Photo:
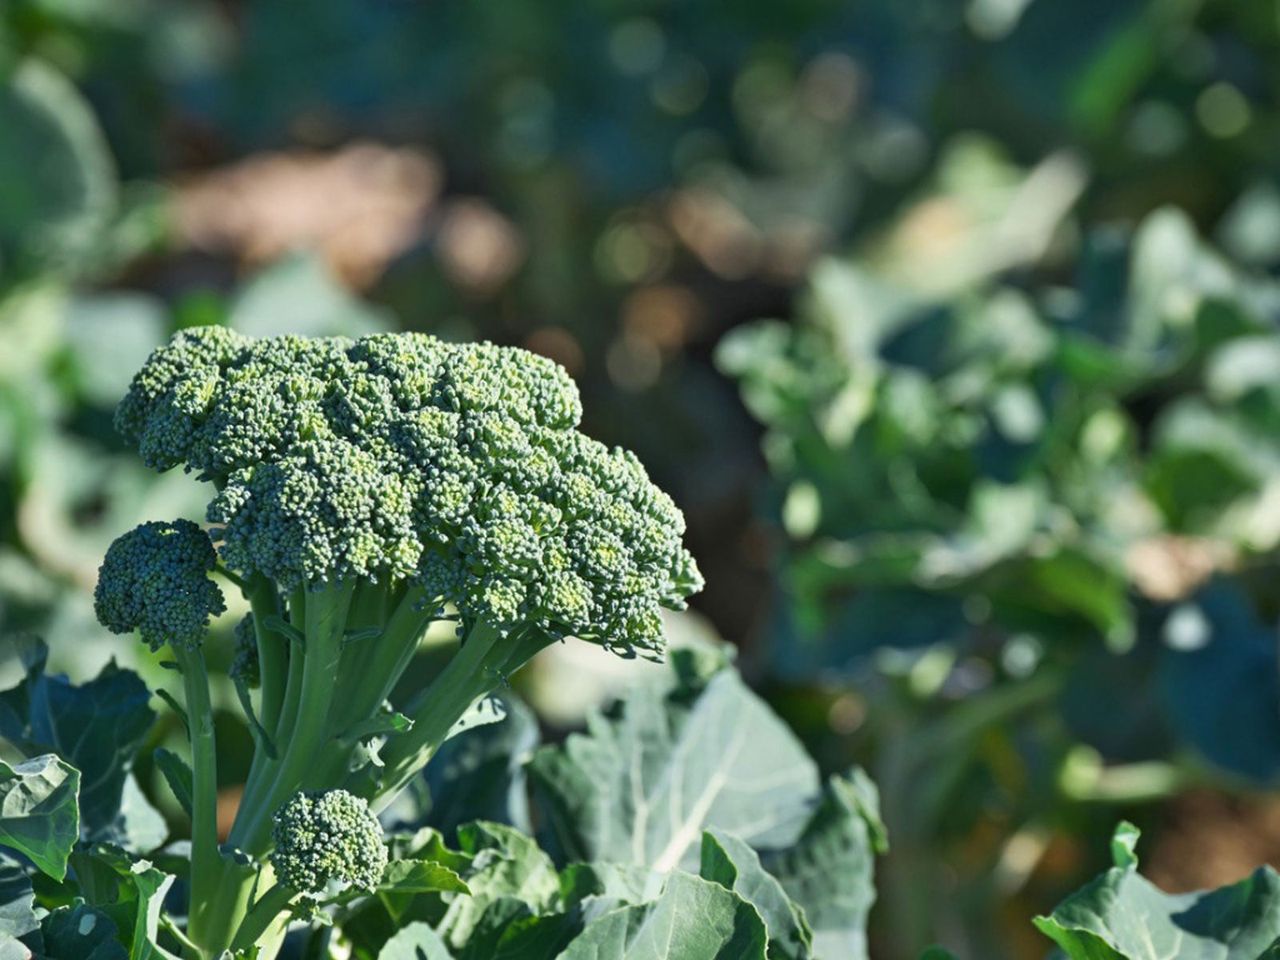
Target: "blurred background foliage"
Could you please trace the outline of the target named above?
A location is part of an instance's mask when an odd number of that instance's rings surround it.
[[[804,0],[783,4],[645,0],[453,3],[250,0],[0,0],[0,631],[44,634],[58,667],[83,680],[114,656],[161,675],[138,645],[119,644],[94,625],[88,598],[102,552],[117,533],[148,517],[198,516],[202,499],[187,476],[149,474],[112,435],[110,411],[147,353],[179,326],[222,322],[249,332],[357,333],[401,328],[522,345],[563,362],[582,385],[591,434],[632,447],[684,508],[709,589],[672,631],[717,632],[737,644],[744,669],[832,771],[862,761],[879,781],[892,840],[872,925],[875,956],[905,959],[936,939],[967,959],[1043,956],[1028,920],[1102,865],[1113,821],[1127,815],[1155,837],[1149,872],[1169,890],[1227,883],[1280,850],[1280,702],[1274,580],[1280,524],[1280,9],[1276,0]],[[534,669],[521,689],[553,736],[621,682],[611,663],[568,647]]]

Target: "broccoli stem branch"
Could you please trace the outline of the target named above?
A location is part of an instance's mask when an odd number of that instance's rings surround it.
[[[260,806],[263,792],[270,787],[282,759],[279,753],[288,744],[293,728],[302,691],[305,660],[305,644],[289,638],[290,650],[281,706],[274,726],[263,724],[276,746],[278,756],[273,759],[256,750],[229,839],[233,845],[240,845],[245,823]],[[289,618],[292,625],[301,629],[305,626],[306,602],[306,590],[299,586],[291,591],[289,601]]]
[[[334,698],[345,629],[354,589],[353,581],[322,585],[308,592],[304,619],[305,627],[301,689],[291,730],[277,737],[284,751],[275,766],[275,775],[269,789],[255,797],[241,831],[239,819],[231,841],[253,855],[260,856],[269,846],[272,814],[301,784],[327,740],[329,714]]]
[[[404,594],[386,621],[382,636],[367,644],[363,641],[362,657],[349,673],[345,672],[339,681],[346,687],[336,703],[331,735],[339,736],[354,723],[373,715],[390,694],[412,659],[425,632],[436,616],[436,607],[427,602],[429,598],[421,588],[413,587]]]
[[[245,592],[253,613],[261,676],[260,721],[268,733],[274,736],[284,698],[288,667],[286,641],[271,631],[266,625],[267,618],[279,614],[277,593],[273,584],[261,575],[253,577]]]
[[[485,622],[478,622],[469,632],[457,652],[441,672],[409,709],[414,726],[405,733],[390,738],[382,753],[385,769],[377,784],[369,780],[352,784],[351,789],[369,799],[375,811],[380,810],[424,767],[468,708],[478,699],[490,693],[506,680],[507,676],[546,644],[546,639],[531,633],[512,633],[504,636]]]
[[[280,615],[278,597],[275,586],[266,578],[256,574],[244,589],[253,613],[260,668],[260,694],[259,721],[266,734],[274,744],[284,700],[290,665],[287,653],[289,640],[273,632],[267,625],[268,618]],[[261,770],[270,760],[261,749],[255,749],[241,804],[249,797],[250,788],[259,782]]]
[[[202,651],[175,645],[172,649],[183,676],[193,766],[191,885],[188,934],[195,943],[205,945],[208,937],[217,935],[217,931],[207,929],[204,922],[214,904],[222,876],[222,859],[218,848],[217,827],[217,777],[215,729],[206,668]]]
[[[250,908],[239,925],[229,947],[233,952],[246,951],[260,940],[279,916],[289,909],[298,894],[281,883],[277,883],[264,893]]]

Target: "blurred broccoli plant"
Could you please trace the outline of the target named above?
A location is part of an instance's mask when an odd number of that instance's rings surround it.
[[[784,535],[770,656],[777,673],[792,681],[864,675],[873,662],[902,681],[869,717],[868,733],[880,738],[880,779],[900,849],[966,834],[997,805],[993,869],[967,864],[997,887],[1022,884],[1039,857],[1012,859],[1017,850],[1042,849],[1044,816],[1064,801],[1144,799],[1163,795],[1213,766],[1266,782],[1280,775],[1275,644],[1262,622],[1277,611],[1251,577],[1273,563],[1277,542],[1277,327],[1280,287],[1233,264],[1200,239],[1187,217],[1172,208],[1154,212],[1132,231],[1104,227],[1085,234],[1072,269],[1059,219],[1017,207],[1047,175],[1069,183],[1047,163],[1000,199],[993,180],[950,179],[854,260],[825,262],[814,273],[793,325],[767,320],[732,333],[719,347],[718,364],[740,382],[745,403],[765,427],[763,448],[774,478],[770,509]],[[927,897],[896,897],[899,913],[895,928],[928,930]],[[973,215],[986,197],[988,218]]]

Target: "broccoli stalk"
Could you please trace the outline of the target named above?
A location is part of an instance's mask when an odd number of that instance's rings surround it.
[[[180,520],[173,523],[149,522],[117,539],[106,553],[95,592],[95,611],[100,621],[115,633],[138,632],[154,651],[168,644],[183,679],[186,708],[186,722],[193,762],[192,819],[192,901],[189,921],[191,938],[196,939],[223,880],[223,861],[218,849],[216,736],[202,644],[210,618],[226,609],[222,592],[207,576],[217,563],[214,549],[204,531],[190,521]]]
[[[127,586],[151,574],[105,566],[101,586],[130,616],[106,611],[105,624],[177,646],[203,633],[211,611],[209,574],[215,567],[242,590],[253,614],[238,630],[234,680],[255,737],[255,753],[227,845],[263,869],[280,840],[272,825],[292,796],[343,787],[378,810],[421,770],[468,709],[548,644],[576,636],[626,656],[660,657],[663,645],[659,608],[681,608],[702,581],[681,540],[684,518],[631,454],[599,444],[577,431],[581,410],[575,386],[561,367],[525,351],[484,345],[451,345],[421,334],[315,339],[292,337],[256,340],[216,327],[181,332],[147,361],[117,412],[117,427],[156,470],[182,466],[213,483],[209,535],[184,520],[177,524],[199,549],[200,564],[149,559],[157,583],[182,571],[183,589],[134,594]],[[213,957],[228,946],[248,909],[256,917],[280,905],[264,896],[247,905],[257,875],[226,855],[217,863],[207,806],[196,812],[190,938]],[[425,633],[438,620],[454,624],[460,644],[438,675],[417,692],[398,689]],[[198,791],[213,797],[212,760],[196,754],[212,746],[212,715],[208,734],[192,719]],[[188,690],[188,710],[207,712],[207,698]],[[202,668],[178,659],[198,687]]]

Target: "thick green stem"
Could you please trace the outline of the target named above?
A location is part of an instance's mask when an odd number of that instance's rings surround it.
[[[267,733],[274,736],[284,698],[288,666],[288,653],[287,640],[271,631],[266,625],[267,618],[279,615],[278,597],[274,585],[264,577],[255,576],[250,582],[246,595],[253,612],[261,676],[260,720]]]
[[[204,924],[218,895],[223,866],[217,835],[217,777],[215,729],[206,668],[202,651],[175,647],[173,651],[183,677],[192,757],[193,786],[192,807],[191,886],[188,929],[189,936],[198,946],[207,946],[209,937],[218,935]]]
[[[506,680],[509,675],[546,644],[547,640],[529,634],[503,636],[486,624],[478,623],[468,634],[458,651],[428,688],[417,698],[409,713],[414,725],[410,731],[390,738],[382,753],[385,767],[376,784],[367,778],[355,778],[349,787],[369,799],[375,810],[381,810],[424,767],[468,708],[478,699],[489,694]]]
[[[436,610],[426,603],[426,594],[419,588],[411,588],[400,600],[386,622],[382,635],[365,646],[359,670],[341,676],[343,690],[336,704],[331,733],[338,737],[353,724],[371,716],[390,695],[395,685],[410,663],[426,630],[436,617]]]
[[[290,740],[302,693],[306,656],[305,644],[291,639],[287,673],[283,698],[276,725],[266,727],[276,746],[277,756],[272,760],[256,750],[229,839],[233,846],[242,845],[246,823],[261,805],[263,793],[269,789],[277,773],[282,759],[280,755]],[[289,606],[290,624],[300,631],[305,628],[306,592],[302,587],[291,591]]]
[[[302,783],[328,739],[328,722],[335,691],[346,623],[354,587],[352,583],[325,584],[309,592],[306,598],[304,660],[300,694],[291,732],[279,738],[282,751],[270,789],[255,797],[242,831],[235,830],[233,842],[252,855],[259,856],[269,847],[272,815]]]
[[[240,924],[230,944],[232,952],[246,951],[260,940],[282,913],[288,910],[297,895],[294,891],[281,884],[277,883],[258,899],[249,910]]]
[[[285,696],[289,668],[288,639],[271,630],[267,625],[268,619],[279,615],[280,611],[277,592],[273,584],[262,575],[254,575],[245,591],[253,612],[261,678],[259,706],[259,722],[269,738],[275,739]],[[262,749],[256,747],[242,797],[242,804],[263,776],[263,767],[269,765],[271,760]]]

